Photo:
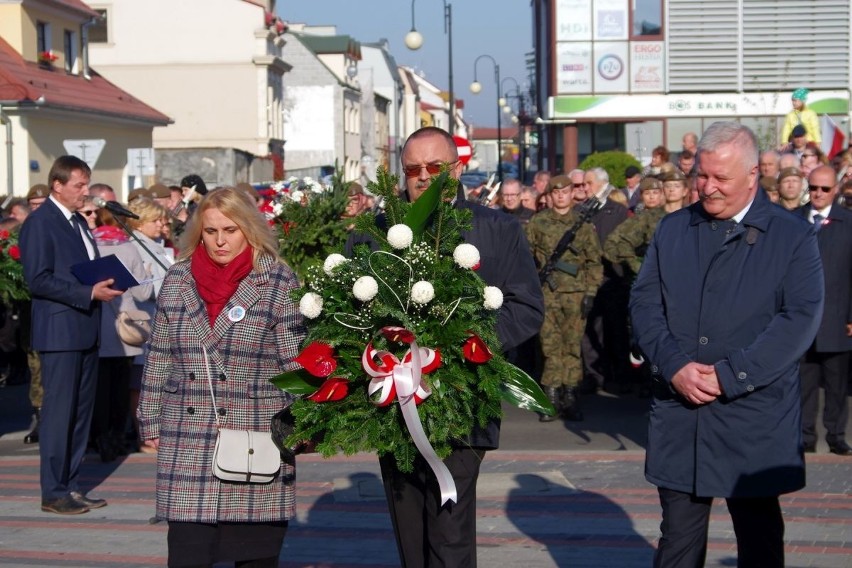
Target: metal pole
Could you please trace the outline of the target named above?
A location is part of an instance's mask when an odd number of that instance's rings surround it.
[[[453,73],[452,29],[452,16],[451,5],[444,0],[445,24],[445,31],[448,37],[448,66],[449,112],[449,134],[455,135],[455,113],[454,96]]]
[[[3,112],[2,106],[0,106],[0,123],[4,124],[6,128],[6,144],[7,178],[7,194],[10,199],[14,195],[13,152],[12,126],[10,117]]]
[[[502,160],[502,140],[501,121],[502,109],[499,102],[502,97],[501,94],[501,90],[499,64],[495,63],[495,74],[497,89],[497,169],[498,179],[501,183],[503,181]]]

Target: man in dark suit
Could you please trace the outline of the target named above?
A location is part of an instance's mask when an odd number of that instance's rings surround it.
[[[717,122],[710,126],[699,141],[697,183],[701,201],[664,217],[658,224],[631,293],[630,306],[634,335],[655,374],[645,471],[646,480],[657,486],[662,510],[661,537],[654,561],[654,567],[698,568],[705,564],[710,510],[714,497],[725,497],[737,539],[738,566],[784,567],[784,522],[778,496],[804,487],[805,471],[801,440],[801,416],[798,363],[817,333],[823,306],[824,283],[816,238],[812,226],[771,203],[765,193],[758,190],[758,142],[752,130],[736,122]]]
[[[79,467],[85,452],[93,408],[97,375],[100,303],[120,296],[122,292],[110,289],[111,279],[89,286],[81,284],[71,273],[71,266],[97,257],[97,250],[84,218],[77,212],[86,196],[91,172],[87,164],[74,156],[61,156],[54,163],[49,173],[50,195],[41,207],[28,217],[21,230],[20,243],[24,275],[32,296],[32,347],[40,355],[44,393],[41,413],[40,440],[42,511],[60,514],[78,514],[107,505],[105,500],[88,498],[79,487]]]
[[[434,474],[420,454],[415,457],[413,473],[405,473],[398,470],[393,454],[380,457],[382,476],[402,565],[408,568],[419,568],[445,566],[476,567],[476,487],[480,465],[486,450],[498,448],[500,422],[494,421],[485,428],[476,428],[466,440],[460,441],[445,461],[457,487],[458,501],[441,507],[440,491]],[[465,241],[479,248],[482,260],[478,273],[486,283],[500,288],[505,296],[497,319],[497,334],[505,351],[516,347],[537,333],[543,321],[543,298],[531,253],[519,222],[508,215],[458,199],[456,206],[469,208],[473,211],[472,229],[464,235]],[[401,152],[408,200],[415,201],[428,189],[432,176],[439,172],[441,164],[450,164],[452,176],[457,179],[462,169],[453,139],[446,131],[433,127],[426,127],[412,133]]]
[[[845,439],[845,429],[848,418],[847,392],[850,352],[852,348],[852,212],[834,203],[839,189],[834,170],[828,166],[822,166],[813,170],[808,177],[810,202],[796,211],[815,227],[825,278],[825,308],[819,330],[813,343],[801,361],[802,389],[802,414],[803,442],[805,452],[816,452],[816,425],[820,383],[824,385],[825,401],[823,415],[826,437],[830,452],[844,456],[852,456],[852,450]]]

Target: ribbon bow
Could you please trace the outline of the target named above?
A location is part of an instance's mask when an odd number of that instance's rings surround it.
[[[386,406],[398,398],[405,422],[414,443],[435,474],[440,488],[442,505],[449,501],[457,502],[457,492],[453,478],[445,464],[440,460],[429,442],[422,425],[416,406],[432,393],[425,384],[421,384],[422,374],[432,372],[440,366],[440,353],[436,350],[419,347],[412,337],[409,342],[411,346],[401,361],[390,352],[375,350],[370,342],[362,353],[362,366],[371,379],[368,389],[369,396],[381,391],[378,399],[373,403],[379,406]]]

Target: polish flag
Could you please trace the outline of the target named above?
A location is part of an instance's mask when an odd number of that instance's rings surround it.
[[[833,120],[828,115],[824,114],[820,117],[820,124],[822,137],[821,148],[823,152],[829,160],[844,150],[846,137]]]

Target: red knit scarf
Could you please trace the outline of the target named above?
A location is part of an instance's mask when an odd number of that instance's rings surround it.
[[[206,305],[210,326],[214,327],[216,319],[237,289],[243,278],[251,272],[253,266],[252,259],[253,248],[249,246],[226,266],[215,263],[210,257],[202,244],[194,251],[191,260],[191,272],[196,282],[199,295]]]

